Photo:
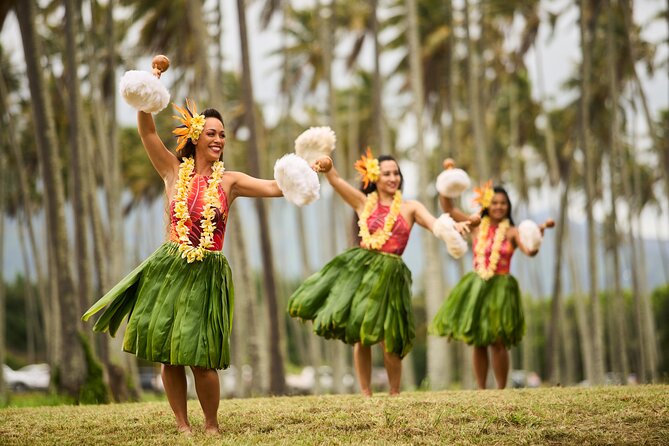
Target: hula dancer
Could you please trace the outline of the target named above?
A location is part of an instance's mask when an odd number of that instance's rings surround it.
[[[218,433],[217,411],[220,398],[220,385],[216,369],[226,369],[230,363],[230,338],[233,316],[234,290],[229,264],[222,252],[229,207],[237,197],[281,197],[283,192],[275,180],[257,179],[240,172],[226,171],[222,160],[226,139],[226,132],[221,114],[216,109],[208,109],[199,115],[194,102],[187,100],[185,109],[175,105],[180,124],[173,132],[178,139],[176,155],[168,150],[157,134],[151,111],[158,111],[165,105],[148,106],[155,94],[145,94],[147,90],[160,93],[162,88],[154,77],[142,72],[128,72],[122,81],[121,87],[126,100],[138,108],[138,130],[144,147],[151,162],[164,181],[170,216],[169,239],[147,259],[116,285],[83,315],[85,321],[97,312],[103,311],[94,327],[95,331],[109,331],[113,337],[127,314],[128,322],[123,341],[123,349],[144,359],[162,363],[161,375],[166,393],[180,432],[191,433],[191,428],[187,416],[187,403],[185,366],[190,366],[193,372],[197,394],[205,417],[204,429],[208,433]],[[157,78],[168,67],[166,61],[164,66],[153,72]],[[302,159],[310,174],[316,175]]]
[[[371,397],[371,346],[381,342],[384,352],[384,363],[388,376],[391,396],[400,393],[401,360],[411,350],[415,336],[411,297],[411,273],[401,258],[414,223],[439,234],[446,224],[451,232],[464,230],[467,223],[454,223],[446,214],[436,220],[419,201],[403,201],[401,191],[403,179],[398,163],[391,156],[381,156],[375,160],[369,150],[355,166],[362,176],[363,184],[362,191],[355,188],[342,179],[333,167],[325,174],[332,187],[355,211],[359,218],[360,246],[347,250],[333,259],[318,272],[309,277],[292,295],[287,306],[290,316],[306,320],[312,320],[315,333],[328,339],[337,339],[354,346],[354,363],[362,394]]]
[[[488,348],[492,355],[492,365],[498,389],[503,389],[506,385],[509,368],[508,348],[519,343],[526,331],[520,292],[516,279],[509,273],[512,255],[517,248],[530,257],[537,254],[544,229],[553,226],[552,219],[539,226],[527,219],[516,229],[511,214],[512,206],[507,193],[502,187],[492,187],[492,182],[488,182],[485,186],[477,190],[475,201],[481,206],[481,224],[472,231],[474,260],[474,271],[465,275],[454,288],[435,316],[430,328],[432,334],[460,340],[474,346],[473,361],[475,375],[479,389],[485,389],[489,362]],[[462,213],[454,208],[450,197],[439,195],[442,209],[457,216]]]

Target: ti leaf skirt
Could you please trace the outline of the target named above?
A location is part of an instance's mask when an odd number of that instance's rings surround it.
[[[520,291],[516,279],[510,275],[495,275],[487,281],[483,280],[476,272],[468,272],[453,289],[438,311],[429,329],[429,333],[462,341],[475,346],[489,346],[499,340],[507,347],[519,344],[525,332],[525,324]]]
[[[381,342],[385,342],[385,350],[403,357],[411,350],[415,336],[414,322],[411,301],[411,273],[399,256],[360,248],[351,248],[333,259],[318,272],[309,277],[295,292],[291,297],[288,304],[288,311],[292,317],[313,321],[313,329],[315,333],[327,339],[338,339],[349,344],[361,343],[367,346]]]
[[[230,365],[230,335],[232,326],[234,299],[234,289],[230,267],[222,252],[207,252],[203,260],[189,264],[178,252],[178,245],[168,241],[123,279],[85,313],[82,319],[87,320],[97,312],[103,311],[93,328],[97,332],[109,331],[114,337],[124,317],[128,316],[128,324],[124,335],[123,350],[150,361],[174,365],[197,366],[212,369],[224,369]]]

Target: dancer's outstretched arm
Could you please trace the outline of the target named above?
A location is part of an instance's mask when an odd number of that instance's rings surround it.
[[[226,172],[226,175],[233,180],[230,187],[231,195],[231,201],[238,197],[281,197],[283,194],[276,180],[259,179],[241,172]],[[311,165],[312,170],[319,172],[324,172],[331,168],[331,160],[328,156],[319,159]]]
[[[238,197],[280,197],[284,195],[278,186],[275,180],[258,179],[241,172],[235,172],[231,171],[226,173],[226,176],[230,176],[232,178],[230,202],[231,201]]]
[[[531,249],[523,244],[522,239],[521,241],[520,233],[517,227],[512,227],[508,229],[507,237],[512,241],[513,245],[519,249],[526,255],[531,257],[535,256],[539,252],[539,248]],[[554,227],[555,224],[553,220],[549,218],[543,223],[538,226],[542,236],[543,236],[545,229]]]
[[[334,166],[326,173],[326,177],[337,193],[359,214],[361,213],[364,207],[366,198],[365,194],[361,191],[352,186],[342,178],[341,178],[336,170]]]
[[[138,131],[144,147],[151,162],[155,169],[164,180],[168,182],[172,179],[176,178],[179,166],[179,161],[175,155],[168,150],[158,135],[152,114],[138,111],[137,117],[138,127]]]
[[[440,205],[444,213],[448,213],[456,222],[462,222],[467,221],[473,226],[477,226],[480,221],[480,216],[477,214],[468,215],[457,207],[455,207],[451,198],[441,195],[440,194],[439,199]]]
[[[434,228],[434,225],[437,220],[427,209],[422,203],[414,200],[408,200],[407,203],[414,220],[417,224],[432,232]],[[469,227],[470,223],[465,215],[464,220],[455,223],[454,228],[462,234],[470,231]]]

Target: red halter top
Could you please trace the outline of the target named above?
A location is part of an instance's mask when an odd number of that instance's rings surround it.
[[[510,240],[505,237],[500,248],[500,257],[494,274],[508,274],[510,270],[512,256],[514,252],[514,248]],[[489,264],[495,233],[497,229],[497,225],[490,225],[488,230],[487,241],[488,242],[485,251],[485,266],[487,267]],[[476,256],[474,254],[474,270],[478,267]],[[474,247],[478,241],[479,240],[474,240]]]
[[[400,213],[397,218],[391,231],[391,235],[379,251],[398,255],[402,255],[408,241],[410,233],[410,228]],[[369,217],[367,221],[370,234],[383,227],[385,222],[385,218],[390,211],[390,206],[386,206],[379,203],[376,208]]]
[[[205,176],[194,174],[191,180],[191,185],[187,201],[190,218],[185,223],[189,230],[189,238],[194,248],[199,246],[199,241],[202,230],[200,223],[202,211],[205,203],[205,194],[208,184],[209,176]],[[220,208],[215,208],[215,216],[213,221],[215,228],[213,235],[213,246],[209,249],[212,251],[221,251],[223,247],[226,226],[228,213],[228,206],[227,197],[220,183],[218,189],[218,193]],[[173,199],[170,203],[170,240],[174,242],[179,243],[176,227],[178,220],[174,212],[175,202]]]

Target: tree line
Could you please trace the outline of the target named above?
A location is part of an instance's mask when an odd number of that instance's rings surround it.
[[[10,1],[0,5],[0,29],[11,20],[18,21],[22,49],[0,47],[0,115],[5,131],[2,136],[0,214],[18,220],[26,272],[24,300],[45,332],[44,358],[56,372],[55,388],[75,398],[108,393],[82,392],[94,385],[97,362],[102,362],[113,400],[138,398],[137,364],[120,352],[119,340],[92,334],[78,319],[84,310],[129,269],[122,230],[132,212],[162,198],[162,183],[147,161],[134,130],[120,127],[115,113],[118,74],[159,51],[172,58],[172,98],[191,96],[223,111],[229,138],[238,149],[226,151],[226,163],[255,176],[270,177],[274,160],[283,153],[300,130],[311,125],[330,125],[338,137],[335,163],[345,176],[353,179],[352,163],[367,146],[417,164],[419,199],[436,212],[436,198],[429,185],[446,155],[455,158],[475,180],[495,179],[516,190],[521,206],[528,206],[531,191],[547,187],[556,199],[556,250],[550,308],[543,312],[545,344],[541,359],[536,349],[521,348],[526,363],[542,361],[543,374],[552,384],[571,381],[568,358],[578,357],[586,380],[601,385],[608,370],[627,376],[633,371],[641,382],[658,381],[660,372],[657,327],[646,278],[640,231],[643,211],[656,210],[658,225],[667,225],[669,186],[669,111],[652,112],[640,71],[665,73],[669,62],[656,56],[667,51],[667,41],[648,41],[643,30],[658,23],[669,26],[669,6],[647,23],[634,22],[635,2],[624,0],[580,0],[554,12],[548,2],[520,0],[451,1],[417,0],[317,0],[304,5],[269,0],[259,5],[218,1],[94,0]],[[281,303],[284,280],[276,275],[275,240],[270,240],[271,211],[261,199],[253,208],[260,228],[260,251],[253,253],[244,237],[230,236],[230,256],[238,295],[250,297],[237,302],[235,363],[263,364],[254,368],[255,392],[284,393],[288,334]],[[553,40],[563,26],[578,30],[580,59],[559,91],[568,100],[558,105],[546,95],[539,37],[544,30]],[[278,50],[271,54],[280,76],[274,104],[281,111],[277,120],[269,120],[264,105],[255,100],[250,51],[260,51],[246,27],[250,22],[279,36]],[[569,297],[563,292],[570,236],[567,223],[576,202],[586,216],[588,282]],[[448,287],[435,244],[424,241],[426,272],[417,280],[428,320],[434,315]],[[443,339],[426,339],[425,374],[432,389],[447,387],[454,375],[453,353]],[[327,248],[332,256],[354,235],[347,214],[335,200],[321,218],[328,233]],[[346,349],[338,343],[324,346],[306,337],[306,350],[311,364],[331,363],[336,383],[346,370]],[[295,218],[304,277],[312,270],[306,246],[310,242],[303,211],[295,209]],[[240,62],[227,58],[225,41],[232,35],[238,36]],[[167,142],[172,124],[167,112],[156,117],[160,133]],[[623,264],[629,264],[633,287],[624,291],[620,280]],[[407,127],[416,138],[409,148],[399,147]],[[228,231],[242,231],[243,223],[233,212]],[[262,271],[252,270],[250,257],[262,258]],[[576,332],[579,348],[563,341]],[[595,253],[603,246],[607,260],[602,264]],[[0,360],[4,361],[5,341],[0,335]],[[234,29],[223,26],[227,16],[233,16]],[[594,209],[601,209],[605,217],[598,225]],[[23,67],[9,63],[15,56],[24,59]],[[65,217],[66,210],[72,210],[71,228]],[[596,278],[606,276],[604,290]]]

